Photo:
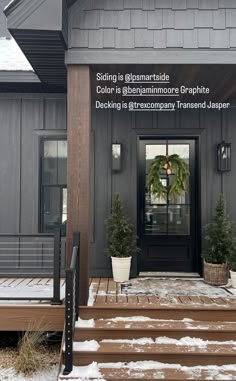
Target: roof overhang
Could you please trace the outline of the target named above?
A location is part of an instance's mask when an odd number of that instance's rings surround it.
[[[4,11],[7,18],[7,22],[8,28],[12,35],[15,39],[41,81],[43,83],[51,85],[55,85],[59,89],[66,89],[67,76],[67,72],[64,60],[65,49],[67,48],[67,7],[75,1],[57,0],[14,0],[6,7]]]
[[[59,93],[65,91],[60,87],[41,82],[37,75],[33,72],[28,71],[0,71],[0,93]]]
[[[40,81],[36,74],[34,72],[24,71],[0,71],[0,83],[40,83]]]

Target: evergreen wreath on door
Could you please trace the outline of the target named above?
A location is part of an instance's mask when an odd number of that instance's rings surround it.
[[[177,155],[178,154],[174,154],[169,156],[159,155],[154,158],[150,166],[148,173],[148,186],[151,193],[157,198],[164,197],[167,195],[175,197],[182,195],[187,189],[188,179],[190,174],[187,165],[184,160]],[[161,180],[161,172],[165,169],[168,175],[173,174],[174,176],[172,183],[168,185],[164,185]]]

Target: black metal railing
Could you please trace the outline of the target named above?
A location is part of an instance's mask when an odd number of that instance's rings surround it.
[[[61,235],[60,230],[55,230],[54,234],[0,234],[0,263],[1,275],[5,276],[38,277],[45,275],[53,278],[53,292],[51,296],[40,295],[34,296],[30,295],[18,296],[17,288],[14,296],[8,295],[4,296],[0,296],[0,300],[51,300],[51,304],[61,304],[60,295],[61,265]]]
[[[64,375],[68,375],[72,371],[73,367],[73,341],[75,325],[75,321],[78,320],[79,298],[79,290],[80,252],[80,232],[73,233],[73,248],[71,262],[70,267],[66,271],[66,282],[65,305],[65,361],[65,367],[63,373]]]

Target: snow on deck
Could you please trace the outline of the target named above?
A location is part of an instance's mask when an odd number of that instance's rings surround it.
[[[51,299],[53,295],[53,278],[0,278],[0,304],[13,303],[15,304],[17,302],[14,300],[1,300],[1,297],[7,297],[12,298],[16,297],[21,298],[28,298],[29,300],[32,298],[41,298],[39,297]],[[65,283],[64,279],[61,279],[61,299],[64,299],[65,295]],[[17,303],[21,303],[26,301],[19,301],[18,299]]]
[[[195,305],[219,305],[223,308],[227,308],[236,303],[236,293],[229,283],[228,285],[219,287],[206,284],[203,279],[173,278],[139,277],[124,283],[116,283],[110,278],[92,278],[91,281],[89,291],[88,306],[107,304],[112,305],[122,303],[135,304],[140,305],[140,303],[147,305],[177,305],[182,304]]]
[[[204,283],[203,279],[181,279],[163,278],[159,279],[147,277],[148,278],[136,278],[129,281],[124,287],[124,292],[126,292],[130,295],[135,294],[149,294],[149,295],[153,294],[158,295],[161,297],[165,297],[169,295],[178,295],[184,296],[188,295],[197,296],[220,297],[225,297],[230,295],[228,291],[221,287],[212,286],[208,284]]]

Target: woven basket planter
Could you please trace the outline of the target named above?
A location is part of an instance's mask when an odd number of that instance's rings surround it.
[[[208,263],[204,261],[204,281],[209,284],[218,286],[227,284],[229,276],[229,271],[228,266],[226,263],[220,264],[216,264]]]

